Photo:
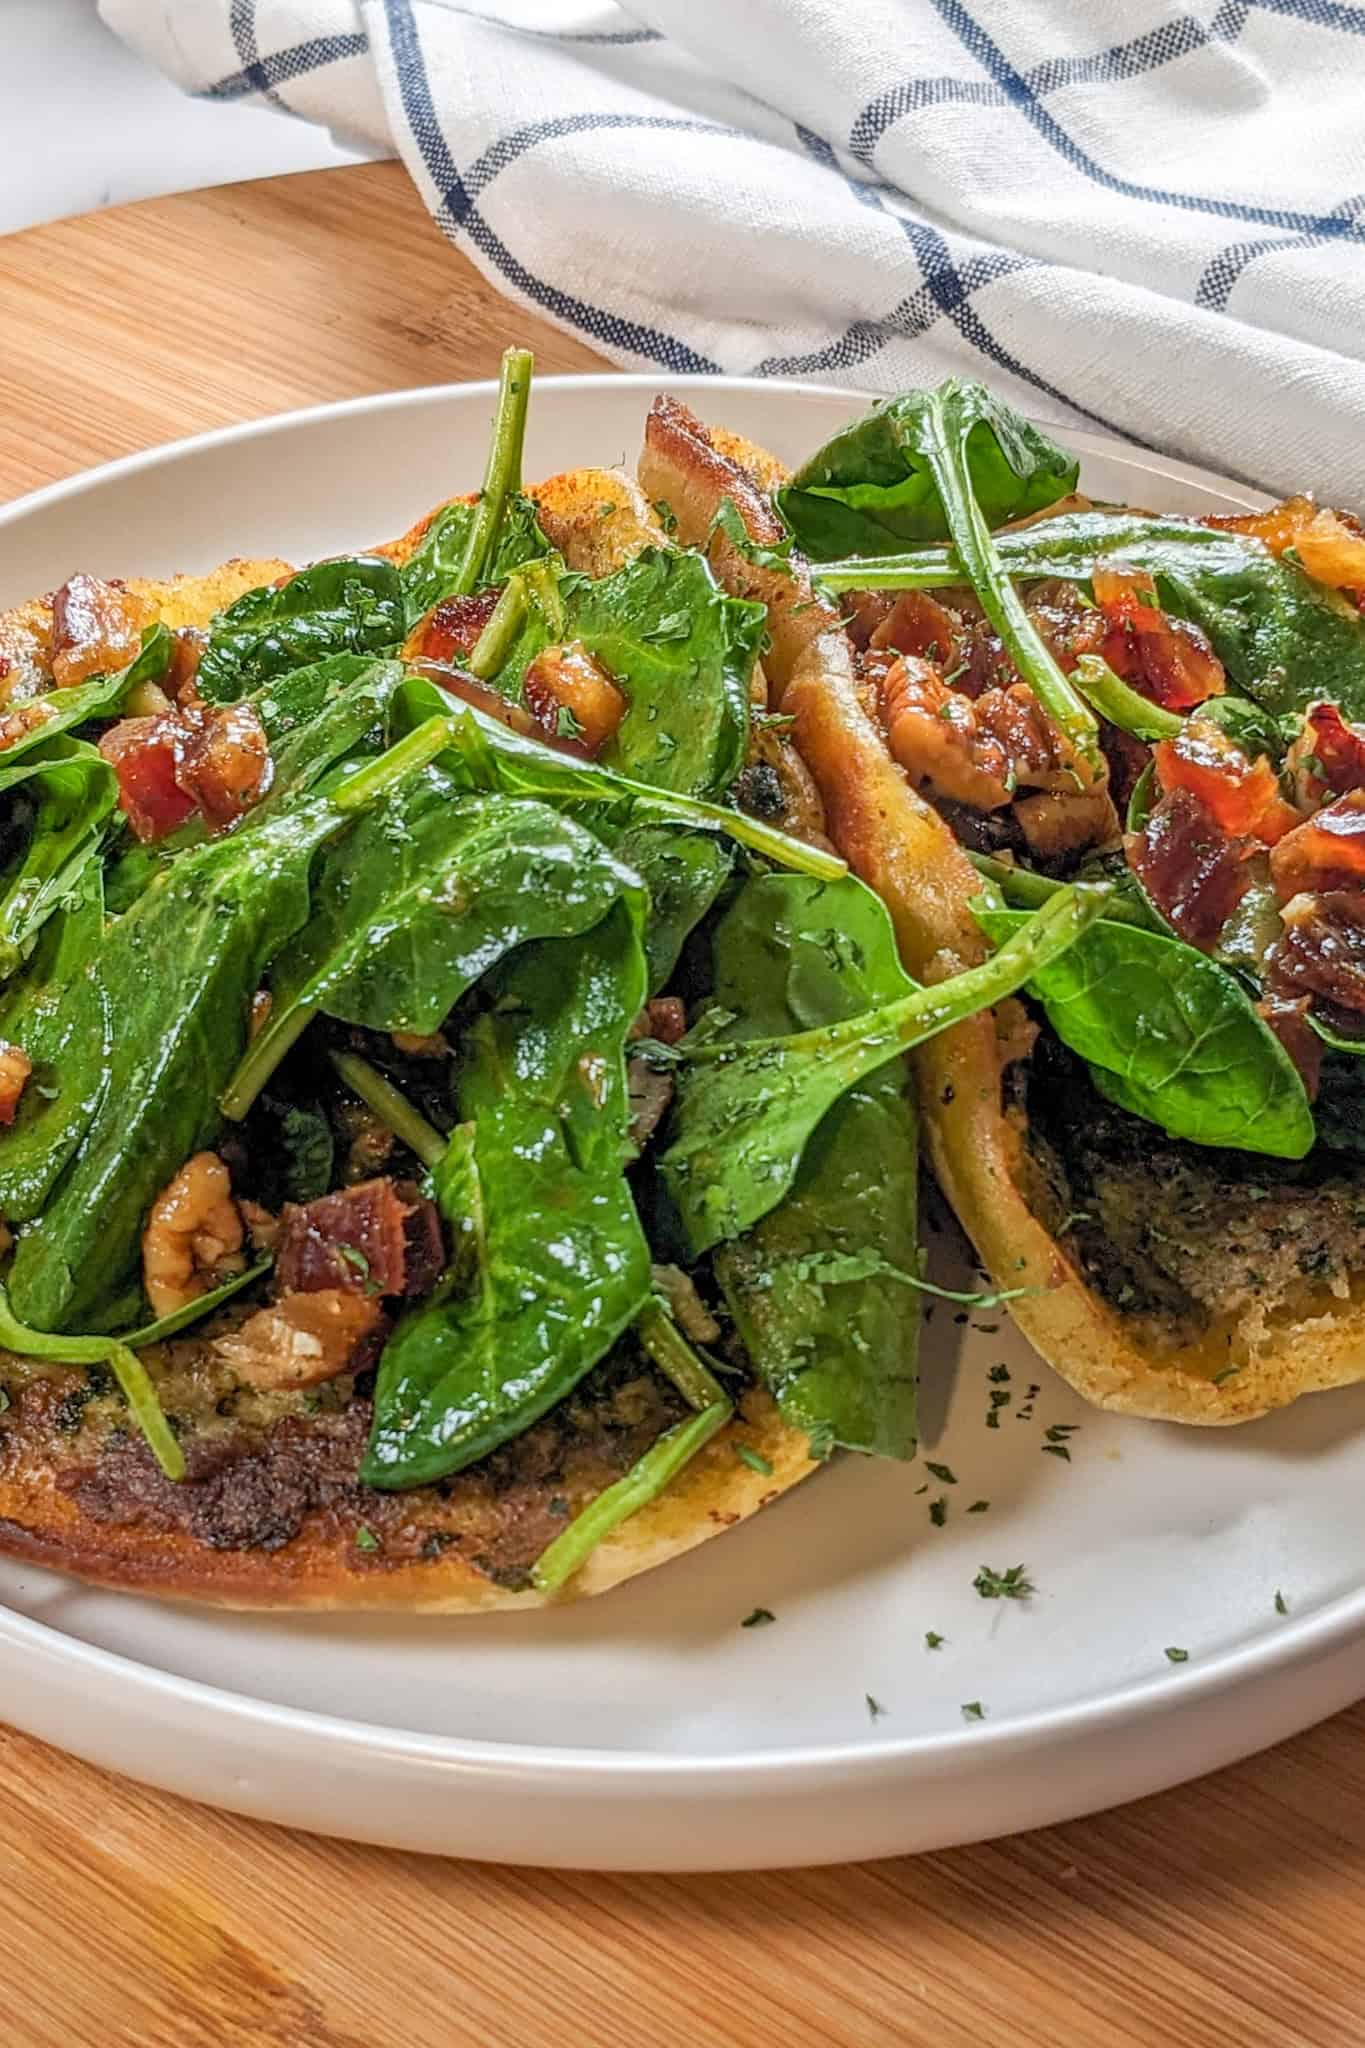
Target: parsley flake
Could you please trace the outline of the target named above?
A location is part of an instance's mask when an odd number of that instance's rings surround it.
[[[1167,1659],[1173,1664],[1182,1664],[1188,1660],[1189,1656],[1188,1650],[1184,1648],[1167,1646],[1164,1653]]]
[[[773,1465],[764,1455],[745,1444],[736,1445],[736,1455],[739,1461],[763,1476],[772,1476]]]
[[[772,1624],[776,1618],[772,1611],[762,1607],[755,1607],[741,1622],[741,1627],[747,1629]]]
[[[948,1466],[926,1460],[925,1469],[935,1478],[944,1484],[953,1485],[957,1483],[954,1473]]]
[[[942,1527],[946,1522],[948,1505],[946,1496],[940,1496],[929,1503],[929,1515],[932,1524],[937,1527]]]
[[[978,1514],[988,1511],[990,1504],[989,1500],[981,1499],[972,1503],[965,1511],[969,1514]]]
[[[1000,1572],[986,1565],[981,1566],[973,1582],[974,1588],[983,1599],[1000,1599],[1025,1600],[1031,1597],[1036,1589],[1028,1578],[1026,1565],[1020,1564]]]
[[[556,738],[571,740],[582,738],[584,727],[569,705],[559,705],[556,710],[555,725]]]
[[[865,1698],[870,1719],[874,1721],[887,1712],[886,1708],[868,1692]]]
[[[380,1549],[381,1545],[379,1537],[366,1525],[361,1525],[357,1530],[355,1536],[355,1547],[362,1552],[371,1553]]]
[[[1276,1613],[1280,1615],[1287,1615],[1289,1610],[1283,1592],[1277,1589],[1274,1596],[1274,1605]]]
[[[1069,1448],[1065,1444],[1051,1443],[1044,1443],[1040,1448],[1043,1453],[1053,1455],[1065,1461],[1070,1462],[1071,1456]]]
[[[924,1639],[926,1648],[931,1651],[939,1649],[947,1638],[934,1630],[926,1631]]]
[[[961,1704],[961,1712],[964,1720],[981,1721],[985,1716],[985,1711],[981,1702],[977,1700]]]

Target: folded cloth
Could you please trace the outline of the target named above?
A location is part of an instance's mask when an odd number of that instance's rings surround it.
[[[439,224],[504,293],[584,336],[624,367],[772,375],[888,391],[954,374],[983,377],[1035,415],[1110,431],[1282,490],[1310,486],[1337,503],[1360,499],[1365,464],[1365,132],[1357,67],[1365,56],[1365,6],[1338,0],[1197,0],[1184,11],[1140,0],[469,0],[100,0],[105,21],[193,92],[215,100],[259,99],[401,155]]]

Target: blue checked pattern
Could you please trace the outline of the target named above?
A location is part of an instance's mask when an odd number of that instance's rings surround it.
[[[1312,486],[1344,502],[1365,496],[1365,124],[1358,112],[1365,7],[1327,0],[1063,0],[807,0],[278,0],[100,0],[107,21],[204,98],[260,100],[397,151],[442,227],[503,291],[633,367],[822,379],[888,389],[950,373],[982,375],[1032,410],[1170,449],[1275,488]]]

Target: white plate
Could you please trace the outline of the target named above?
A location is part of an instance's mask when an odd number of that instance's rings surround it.
[[[828,1861],[928,1848],[1057,1820],[1170,1785],[1294,1732],[1365,1692],[1365,1592],[1359,1532],[1365,1485],[1365,1387],[1308,1399],[1278,1418],[1220,1433],[1108,1419],[1082,1406],[995,1314],[962,1325],[939,1303],[923,1344],[927,1454],[957,1477],[845,1458],[751,1524],[599,1602],[537,1616],[460,1620],[230,1617],[94,1591],[18,1564],[0,1564],[0,1712],[26,1730],[162,1787],[280,1822],[421,1849],[542,1864],[695,1869]],[[0,603],[52,587],[75,568],[110,573],[207,568],[229,551],[309,558],[401,531],[422,508],[478,479],[492,392],[476,387],[394,394],[210,435],[50,488],[0,513]],[[634,456],[653,379],[545,379],[534,394],[527,474]],[[796,458],[867,402],[856,396],[793,386],[681,378],[701,410]],[[1251,502],[1244,493],[1165,460],[1076,434],[1090,490],[1171,511]],[[971,1584],[980,1564],[1027,1566],[1037,1592],[1029,1603],[982,1601]],[[989,1368],[1007,1362],[1013,1401],[988,1431]],[[1047,1425],[1076,1423],[1069,1463],[1041,1452]],[[774,1611],[772,1627],[739,1627],[756,1605]],[[927,1513],[940,1495],[950,1503],[942,1528]]]

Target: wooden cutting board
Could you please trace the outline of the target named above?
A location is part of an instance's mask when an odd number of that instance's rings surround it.
[[[0,2043],[9,2048],[527,2048],[876,2048],[900,2042],[939,2048],[1348,2048],[1365,2041],[1365,1707],[1261,1758],[1120,1812],[980,1848],[824,1872],[687,1879],[564,1875],[434,1861],[293,1835],[143,1791],[0,1728],[0,1869],[5,1875],[5,1960],[0,1966]],[[379,165],[278,179],[157,201],[37,229],[0,243],[0,498],[146,444],[251,416],[373,390],[491,375],[507,337],[529,340],[544,371],[605,368],[589,349],[505,303],[440,239],[398,167]]]

